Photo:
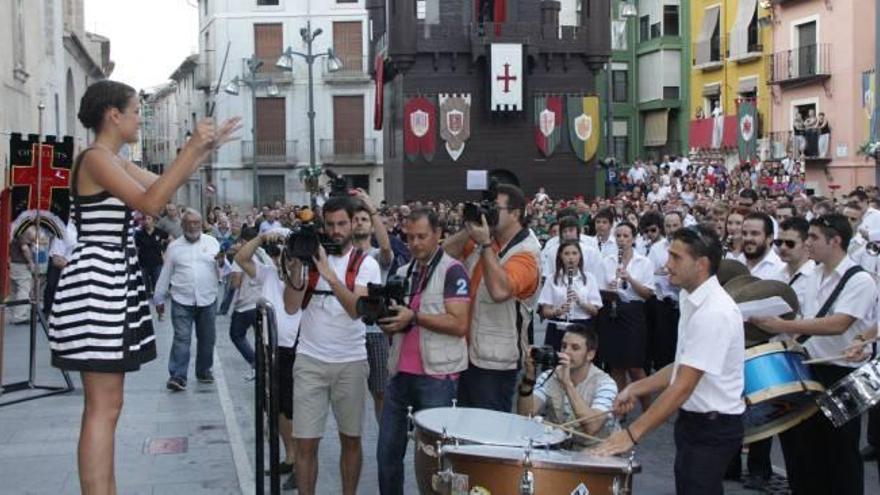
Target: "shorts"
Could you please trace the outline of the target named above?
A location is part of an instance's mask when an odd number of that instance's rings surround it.
[[[293,413],[293,369],[296,357],[295,348],[282,347],[278,347],[276,355],[277,362],[278,378],[279,404],[279,412],[288,419],[292,419]]]
[[[294,437],[308,439],[321,438],[325,432],[327,415],[331,406],[340,433],[350,437],[361,437],[366,396],[366,380],[368,373],[368,366],[366,360],[342,363],[328,363],[301,353],[296,359],[294,366],[294,395],[293,420]]]
[[[366,335],[366,345],[369,369],[368,386],[369,391],[374,395],[383,394],[385,390],[388,378],[388,361],[390,345],[387,336],[383,333],[372,333],[368,332]]]

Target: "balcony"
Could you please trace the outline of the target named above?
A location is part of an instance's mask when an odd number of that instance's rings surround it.
[[[786,157],[801,158],[807,162],[818,163],[827,163],[831,161],[830,148],[830,134],[820,135],[815,132],[807,132],[803,134],[795,135],[793,131],[777,131],[769,133],[769,154],[768,161],[780,161]]]
[[[693,52],[696,56],[692,61],[693,68],[704,71],[704,72],[719,69],[723,66],[722,49],[722,37],[714,37],[708,40],[698,41],[693,44]],[[708,59],[699,63],[696,57],[701,51],[708,54]]]
[[[363,138],[361,139],[342,139],[338,140],[330,139],[321,139],[319,143],[320,159],[325,164],[349,165],[366,164],[374,163],[377,161],[376,138]]]
[[[275,65],[278,60],[281,56],[280,52],[276,57],[256,57],[263,63],[255,75],[257,82],[261,82],[287,83],[292,82],[293,78],[293,73],[289,71],[285,71],[279,68]],[[249,58],[243,58],[242,65],[241,74],[249,75],[250,71],[248,65]]]
[[[774,84],[783,87],[794,87],[818,81],[823,81],[831,77],[830,64],[831,49],[829,44],[815,44],[775,53],[770,56],[768,60],[769,84]]]
[[[336,71],[329,71],[327,59],[320,59],[320,63],[322,67],[324,81],[329,84],[365,83],[370,81],[370,70],[368,57],[361,55],[353,55],[337,54],[342,62],[342,68]]]
[[[251,163],[255,161],[261,164],[292,165],[296,164],[298,160],[297,153],[297,141],[293,140],[289,141],[242,141],[241,147],[242,151],[242,161],[245,163]]]

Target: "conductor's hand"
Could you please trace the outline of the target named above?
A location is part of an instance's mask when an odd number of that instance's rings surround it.
[[[619,393],[615,399],[613,406],[614,413],[619,416],[623,416],[631,411],[636,407],[637,397],[633,392],[630,386],[627,386]]]
[[[197,124],[191,140],[204,151],[211,151],[216,149],[228,142],[239,138],[235,134],[241,127],[241,117],[235,117],[226,120],[218,126],[214,123],[213,119],[207,118],[200,120]]]
[[[393,316],[389,316],[381,319],[377,322],[380,328],[385,332],[391,334],[405,330],[412,324],[415,315],[413,311],[406,306],[399,305],[394,301],[389,308],[397,313]]]

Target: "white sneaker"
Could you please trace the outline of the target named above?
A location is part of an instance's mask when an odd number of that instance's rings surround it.
[[[254,369],[250,369],[243,377],[245,382],[249,382],[255,380],[256,376],[256,373]]]

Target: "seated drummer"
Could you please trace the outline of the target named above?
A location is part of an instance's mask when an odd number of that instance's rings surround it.
[[[853,232],[849,221],[841,214],[831,213],[812,220],[808,230],[807,249],[817,266],[806,282],[806,292],[802,313],[805,318],[798,320],[784,320],[778,317],[752,318],[751,322],[770,332],[803,336],[797,340],[803,343],[811,358],[829,360],[822,364],[810,365],[816,379],[828,389],[851,372],[861,364],[844,358],[854,341],[864,338],[874,324],[874,308],[877,298],[876,284],[871,276],[856,265],[846,254]],[[864,491],[864,471],[859,449],[862,421],[853,420],[836,429],[824,414],[814,414],[811,418],[780,435],[783,447],[788,478],[793,492],[799,494],[850,494],[861,495]],[[855,273],[847,280],[845,276],[852,269]],[[834,298],[838,285],[843,286]]]
[[[553,370],[546,370],[535,380],[535,363],[531,351],[525,362],[525,375],[519,389],[517,412],[523,415],[542,415],[549,421],[558,424],[568,423],[576,419],[583,420],[570,427],[588,435],[603,438],[618,428],[616,421],[610,413],[617,393],[617,386],[611,377],[592,363],[598,348],[598,336],[594,330],[579,324],[571,324],[565,330],[562,340],[558,366]],[[574,445],[586,446],[592,443],[576,435],[572,440]]]

